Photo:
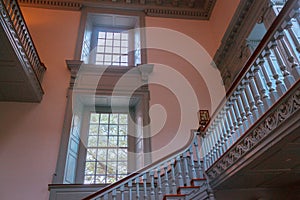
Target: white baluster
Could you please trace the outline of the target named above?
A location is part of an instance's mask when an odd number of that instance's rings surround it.
[[[167,161],[164,165],[164,170],[165,184],[165,192],[166,194],[170,194],[169,182],[168,177],[168,165]]]
[[[298,65],[294,66],[292,69],[292,73],[295,79],[298,79],[300,75],[299,59],[300,58],[296,56],[298,55],[299,57],[300,49],[300,43],[298,39],[298,37],[294,31],[292,19],[287,23],[285,28],[286,28],[289,35],[293,43],[291,43],[290,47],[291,47],[295,55],[294,59],[298,59],[297,60]]]
[[[194,143],[196,154],[197,161],[198,167],[199,178],[203,178],[203,173],[202,169],[203,171],[201,164],[201,158],[199,149],[198,138],[196,137],[194,141]],[[204,141],[205,139],[204,137],[203,139],[202,142],[203,140],[202,144],[204,147],[205,150],[206,148],[206,142]],[[204,151],[203,153],[204,157],[206,155]]]
[[[175,172],[174,163],[175,165],[175,159],[172,159],[171,162],[171,169],[172,183],[172,193],[175,194],[177,193],[176,181]]]
[[[270,99],[270,104],[272,105],[279,97],[278,93],[277,92],[273,86],[273,82],[271,80],[271,76],[272,76],[267,69],[267,67],[269,66],[265,65],[265,61],[263,57],[260,57],[258,64],[259,65],[261,70],[262,70],[263,76],[266,82],[266,84],[268,88]],[[265,52],[263,52],[263,56],[265,56]]]
[[[280,69],[281,69],[283,75],[285,86],[288,88],[293,84],[295,80],[294,79],[287,70],[287,68],[283,60],[281,53],[278,49],[278,47],[277,43],[273,41],[271,44],[271,50],[273,51],[276,58],[276,60]]]
[[[189,170],[187,159],[187,154],[185,151],[183,154],[183,160],[185,172],[185,182],[187,186],[190,186],[190,183]]]
[[[143,174],[142,178],[143,180],[144,194],[144,200],[148,199],[147,188],[147,174],[145,174],[147,173]]]
[[[267,58],[267,63],[272,73],[274,80],[275,78],[276,90],[277,91],[279,98],[287,89],[283,82],[281,80],[281,73],[278,71],[280,70],[278,66],[277,68],[276,58],[272,59],[272,54],[268,47],[267,49],[266,47],[265,56],[266,60]]]
[[[253,66],[252,66],[250,71],[248,72],[249,76],[249,80],[250,88],[252,92],[256,105],[258,109],[258,117],[257,115],[258,119],[264,112],[263,102],[262,101],[259,93],[258,90],[257,86],[254,79],[254,73]]]
[[[159,166],[156,171],[157,171],[157,178],[158,182],[157,180],[158,184],[158,196],[161,197],[162,195],[162,189],[161,174],[161,170],[160,166]]]
[[[180,156],[177,156],[176,159],[176,163],[178,171],[178,177],[179,187],[183,187],[184,186],[183,182],[182,173]]]
[[[112,192],[112,199],[115,200],[116,200],[116,198],[117,192],[115,188]]]
[[[121,200],[124,200],[124,188],[125,190],[124,185],[121,185],[120,190],[121,196]]]
[[[195,146],[191,145],[190,149],[189,147],[189,152],[191,164],[192,178],[193,179],[195,179],[197,177],[195,168],[195,164],[194,161],[195,163],[193,152],[194,154],[193,149],[193,147]],[[196,136],[195,141],[197,138]],[[193,143],[194,145],[194,142]]]
[[[284,32],[280,32],[276,34],[275,35],[275,39],[280,43],[283,48],[282,49],[287,57],[288,62],[290,63],[291,69],[299,69],[299,64],[298,60],[295,56],[291,50],[291,48],[288,41],[286,41],[286,36],[285,38]],[[287,87],[288,88],[292,86],[295,81],[295,79],[288,71],[286,65],[279,62],[283,62],[283,60],[282,60],[278,62],[280,63],[280,69],[283,71],[285,79],[285,83]],[[279,55],[280,53],[277,46],[274,46],[275,49],[278,50]],[[299,74],[296,74],[297,78],[299,77]],[[282,53],[281,54],[282,56]]]
[[[152,169],[149,174],[151,181],[150,197],[151,200],[155,200],[155,193],[154,178],[154,172]]]
[[[269,95],[267,92],[266,83],[262,78],[262,76],[259,63],[261,62],[261,59],[259,59],[258,58],[257,63],[255,63],[253,68],[254,78],[257,85],[259,89],[259,92],[261,96],[263,103],[263,109],[264,111],[268,109],[271,105],[271,103]]]
[[[139,177],[135,179],[136,185],[136,199],[139,200],[140,198],[140,189],[139,188],[140,178]]]
[[[129,200],[132,200],[132,183],[131,179],[128,183],[128,196]]]

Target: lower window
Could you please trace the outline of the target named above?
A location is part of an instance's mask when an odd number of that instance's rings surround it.
[[[128,114],[120,113],[98,113],[92,112],[89,116],[88,130],[86,148],[85,168],[84,177],[84,183],[87,184],[112,183],[126,176],[128,167]]]

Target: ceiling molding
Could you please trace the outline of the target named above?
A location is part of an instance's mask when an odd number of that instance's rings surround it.
[[[54,9],[75,10],[79,10],[83,7],[87,7],[102,8],[124,10],[139,11],[143,12],[148,16],[160,17],[173,18],[196,19],[201,20],[207,20],[209,19],[215,4],[216,0],[155,0],[134,0],[100,0],[102,1],[94,0],[41,0],[18,0],[19,4],[22,6],[36,7]]]

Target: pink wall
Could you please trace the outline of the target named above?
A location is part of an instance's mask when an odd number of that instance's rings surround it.
[[[51,182],[53,174],[55,170],[64,116],[66,100],[66,93],[69,81],[69,73],[64,60],[73,58],[77,35],[80,17],[80,12],[63,11],[29,8],[23,7],[22,11],[41,59],[45,64],[47,68],[43,83],[45,94],[41,103],[0,103],[0,158],[1,162],[0,167],[0,199],[3,200],[47,200],[49,194],[47,186]]]
[[[229,0],[231,1],[225,0],[218,0],[216,3],[209,22],[210,22],[212,30],[213,33],[218,47],[221,43],[221,41],[226,30],[231,20],[240,1],[241,0]]]
[[[147,31],[147,47],[152,49],[147,51],[148,58],[148,62],[155,64],[153,73],[149,76],[151,97],[150,106],[158,104],[165,108],[161,113],[157,112],[156,115],[151,115],[152,121],[160,121],[154,118],[160,118],[166,122],[159,132],[156,124],[152,123],[151,126],[153,136],[152,140],[153,160],[158,159],[172,152],[179,147],[183,146],[189,138],[190,130],[198,128],[198,120],[197,113],[199,109],[205,109],[212,110],[212,98],[209,94],[213,95],[209,90],[214,85],[215,89],[212,90],[224,95],[224,91],[218,69],[214,69],[210,64],[212,60],[211,56],[214,55],[217,48],[217,43],[209,21],[169,19],[163,19],[147,17],[146,22],[147,30],[151,27],[156,27],[151,30]],[[166,112],[166,119],[162,118]],[[152,82],[158,84],[150,84]],[[176,73],[180,74],[178,77]],[[219,97],[214,99],[221,99]]]

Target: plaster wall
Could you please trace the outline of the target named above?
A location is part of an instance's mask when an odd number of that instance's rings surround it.
[[[3,200],[45,200],[49,198],[48,185],[52,180],[52,176],[55,170],[66,105],[66,93],[69,82],[69,73],[64,60],[73,58],[75,49],[80,16],[79,12],[52,10],[30,8],[24,7],[22,11],[39,54],[40,58],[47,68],[43,82],[43,87],[45,94],[41,103],[18,103],[10,102],[8,103],[0,102],[0,158],[1,162],[0,167],[0,199]]]

